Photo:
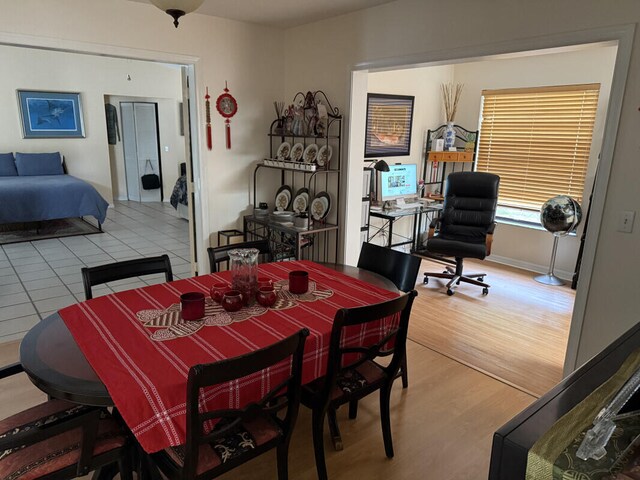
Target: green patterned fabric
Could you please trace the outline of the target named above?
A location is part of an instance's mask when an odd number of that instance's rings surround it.
[[[575,454],[587,430],[592,427],[592,422],[597,414],[615,395],[618,391],[640,366],[640,348],[631,354],[616,373],[560,419],[538,440],[528,453],[526,480],[621,480],[636,477],[616,476],[615,473],[622,471],[634,452],[636,439],[640,433],[640,415],[630,415],[616,422],[617,428],[607,447],[607,456],[597,462],[593,460],[583,461],[577,458]]]

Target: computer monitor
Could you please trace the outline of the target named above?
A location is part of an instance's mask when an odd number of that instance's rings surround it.
[[[417,164],[397,164],[395,165],[389,165],[389,172],[381,172],[380,180],[381,182],[381,197],[382,201],[387,201],[402,198],[412,198],[417,196]]]

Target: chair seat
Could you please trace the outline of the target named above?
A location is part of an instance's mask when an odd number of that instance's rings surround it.
[[[354,396],[360,391],[370,386],[378,383],[385,378],[385,373],[379,365],[372,361],[366,361],[355,368],[347,368],[342,370],[337,376],[336,383],[332,389],[331,394],[331,400],[335,401],[343,397]],[[325,377],[321,377],[303,386],[303,391],[315,396],[324,386]]]
[[[439,236],[435,236],[427,241],[426,249],[429,253],[442,254],[449,257],[469,258],[484,259],[486,256],[486,245],[484,242],[480,243],[472,243],[465,241],[454,240],[443,238]]]
[[[0,478],[7,480],[27,480],[36,479],[71,466],[77,464],[80,454],[80,444],[82,437],[82,429],[78,428],[25,447],[20,447],[0,452]],[[81,414],[86,413],[88,408],[60,400],[51,400],[0,421],[0,437],[8,438],[12,435],[55,422],[63,422]],[[116,421],[106,414],[99,422],[98,436],[93,453],[94,456],[125,446],[126,436]]]
[[[209,444],[201,445],[199,451],[198,464],[196,474],[199,475],[253,450],[258,447],[281,436],[283,433],[277,424],[264,413],[251,420],[241,423],[229,433]],[[164,452],[178,468],[183,468],[185,458],[185,446],[165,448]]]

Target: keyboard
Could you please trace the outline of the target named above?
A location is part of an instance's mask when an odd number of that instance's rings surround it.
[[[418,202],[414,202],[416,203],[411,203],[397,204],[396,207],[398,209],[412,209],[422,207],[422,203]]]

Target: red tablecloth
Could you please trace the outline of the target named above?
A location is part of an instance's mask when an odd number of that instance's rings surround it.
[[[151,341],[151,330],[136,315],[142,310],[166,308],[178,302],[180,294],[192,291],[208,292],[212,283],[230,280],[230,272],[207,275],[111,294],[67,307],[59,312],[80,348],[108,390],[117,408],[143,448],[150,453],[185,442],[186,383],[189,368],[195,364],[208,363],[240,355],[267,346],[306,327],[311,333],[306,342],[303,372],[303,384],[325,374],[329,341],[334,315],[339,308],[374,304],[398,295],[309,261],[295,261],[259,265],[259,275],[278,280],[287,278],[290,270],[307,269],[311,281],[315,281],[318,289],[331,290],[334,295],[311,302],[305,302],[285,310],[270,310],[266,313],[224,326],[207,326],[190,335],[166,341]],[[208,408],[237,408],[260,398],[284,377],[285,372],[275,368],[207,391],[206,398]],[[379,340],[389,327],[386,320],[374,327],[361,327],[349,332],[348,343],[366,343]]]

